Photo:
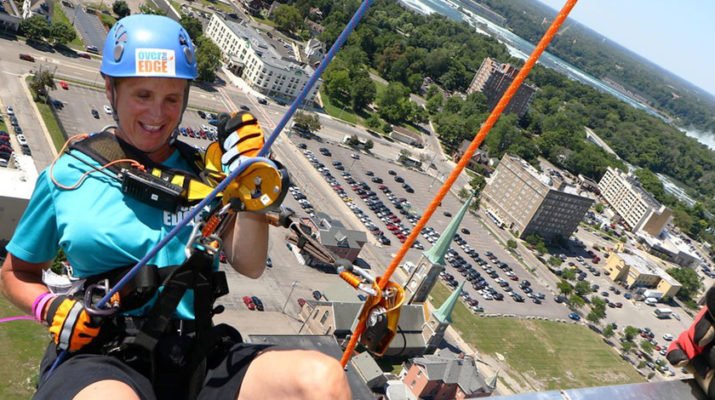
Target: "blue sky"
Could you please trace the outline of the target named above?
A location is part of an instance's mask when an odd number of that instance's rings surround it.
[[[715,47],[712,42],[715,38],[715,1],[711,0],[580,0],[572,11],[570,17],[644,57],[715,95],[715,75],[711,72],[715,63]],[[555,9],[561,9],[567,0],[539,0]]]

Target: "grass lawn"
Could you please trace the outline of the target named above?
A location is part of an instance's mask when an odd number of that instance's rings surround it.
[[[207,7],[213,7],[218,10],[227,13],[231,13],[236,11],[230,6],[219,1],[215,2],[211,2],[208,0],[199,0],[199,4],[200,3]],[[178,9],[175,11],[179,11]]]
[[[344,109],[332,103],[331,102],[328,95],[324,92],[321,86],[320,91],[321,98],[323,102],[325,112],[332,117],[340,119],[353,125],[361,124],[362,126],[363,122],[362,119],[349,108]]]
[[[43,103],[36,103],[41,115],[48,130],[52,139],[54,145],[57,151],[60,151],[66,140],[65,136],[62,131],[58,124],[52,111],[48,105]]]
[[[273,27],[275,28],[276,27],[276,23],[273,21],[269,19],[265,19],[261,17],[256,16],[252,16],[252,17],[255,21],[267,26]]]
[[[375,82],[376,92],[376,99],[380,98],[380,97],[387,87],[387,85],[377,81],[373,80],[374,84]]]
[[[52,23],[64,23],[72,27],[72,24],[68,18],[65,14],[63,9],[59,3],[59,1],[55,1],[53,8]],[[84,45],[79,34],[77,34],[74,40],[66,44],[71,47],[82,49],[84,48]]]
[[[644,382],[644,378],[639,375],[632,366],[624,361],[594,333],[580,325],[559,323],[550,321],[524,320],[509,318],[476,318],[460,301],[453,312],[454,327],[461,333],[463,339],[483,353],[493,355],[500,352],[510,367],[509,374],[514,375],[517,380],[523,380],[531,383],[540,382],[542,390],[550,390]],[[450,292],[441,282],[431,291],[432,301],[435,306],[441,305]]]
[[[54,145],[57,151],[60,151],[66,140],[65,136],[57,122],[57,121],[49,105],[43,102],[35,102],[52,139]],[[29,76],[26,79],[26,83],[28,87],[33,77]]]
[[[49,337],[46,328],[33,321],[26,321],[22,320],[4,323],[0,329],[0,351],[3,361],[0,365],[0,398],[4,400],[25,400],[32,397],[37,379],[37,373],[40,359],[47,345]],[[7,317],[21,315],[23,314],[2,296],[0,296],[0,317]]]

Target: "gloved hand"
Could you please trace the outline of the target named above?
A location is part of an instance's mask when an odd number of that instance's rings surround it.
[[[49,331],[58,349],[73,352],[78,350],[87,345],[98,335],[100,330],[99,323],[99,319],[90,315],[84,307],[82,302],[71,297],[63,295],[56,297],[49,306],[46,317],[46,321],[49,326]]]
[[[711,287],[706,294],[706,304],[697,315],[689,328],[681,333],[678,338],[669,345],[666,357],[671,364],[676,367],[686,367],[694,376],[696,380],[707,394],[709,399],[715,399],[715,386],[713,380],[715,361],[715,352],[712,341],[715,337],[715,315],[711,312],[715,310],[715,287]]]
[[[223,152],[221,160],[224,167],[224,172],[230,173],[235,168],[239,161],[240,157],[255,157],[263,146],[265,142],[263,132],[256,118],[250,112],[229,113],[221,113],[218,117],[219,122],[217,126],[218,132],[218,140]]]
[[[218,141],[208,146],[206,153],[206,164],[208,169],[230,174],[243,162],[258,155],[265,142],[263,132],[255,117],[250,112],[241,112],[231,114],[223,113],[219,115],[218,132]],[[231,202],[241,211],[263,211],[279,207],[287,191],[287,173],[278,162],[270,161],[260,161],[252,164],[242,171],[241,175],[224,190],[223,195],[224,204]]]

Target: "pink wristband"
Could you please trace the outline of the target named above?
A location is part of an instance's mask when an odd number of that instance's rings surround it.
[[[33,309],[33,314],[36,320],[41,323],[44,322],[42,317],[43,311],[46,305],[50,300],[54,298],[51,292],[47,292],[37,298],[40,300],[36,300],[36,305]]]
[[[34,300],[31,308],[33,316],[35,313],[35,311],[39,302],[45,297],[50,294],[50,292],[46,292],[37,296],[35,300]]]

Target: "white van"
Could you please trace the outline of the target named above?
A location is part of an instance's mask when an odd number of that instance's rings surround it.
[[[657,298],[649,297],[647,298],[646,298],[644,302],[648,305],[651,306],[655,306],[658,302]]]

